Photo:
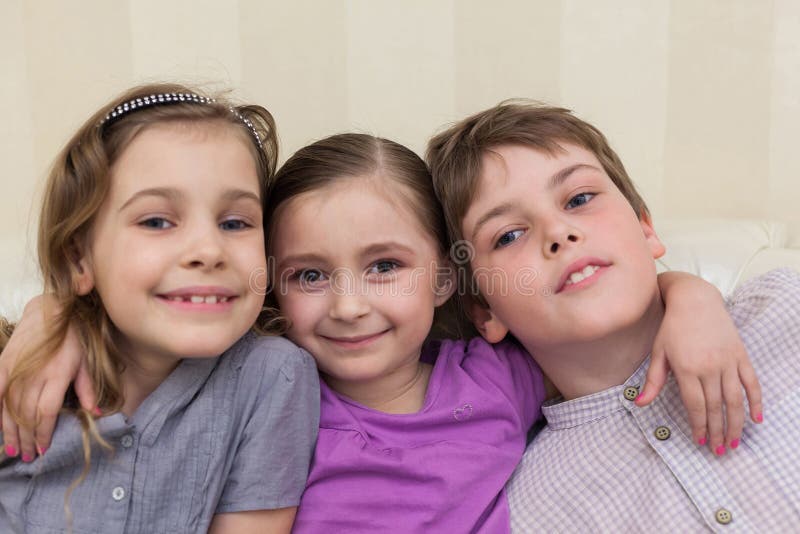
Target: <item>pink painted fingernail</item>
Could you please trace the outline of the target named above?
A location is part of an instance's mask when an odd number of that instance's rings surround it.
[[[8,457],[12,457],[16,456],[17,452],[15,448],[11,445],[6,445],[5,450],[5,452]]]
[[[42,456],[47,450],[47,448],[45,447],[41,447],[38,445],[36,445],[36,448],[38,455]]]
[[[640,393],[634,400],[634,402],[638,402],[643,396],[643,393]]]
[[[21,458],[23,462],[28,463],[32,461],[33,459],[31,456],[26,453],[23,453]]]
[[[761,413],[759,413],[755,415],[755,420],[760,423],[763,422],[763,414]]]
[[[97,416],[95,417],[100,417],[102,414],[102,412],[99,407],[95,406],[92,410],[93,415]]]
[[[736,449],[739,445],[740,441],[739,439],[735,439],[730,442],[730,448],[732,449]]]
[[[698,440],[698,444],[702,446],[706,444],[707,443],[707,439],[706,437],[702,437]]]
[[[724,454],[726,450],[724,445],[720,445],[715,449],[715,453],[719,456],[723,455]]]

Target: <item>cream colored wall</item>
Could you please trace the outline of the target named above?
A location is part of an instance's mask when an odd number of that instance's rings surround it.
[[[284,156],[311,140],[335,132],[354,129],[388,136],[422,152],[427,138],[443,124],[512,96],[529,96],[569,107],[607,132],[658,219],[662,217],[732,216],[783,219],[800,228],[800,163],[795,146],[800,133],[800,3],[790,0],[602,0],[522,1],[434,0],[221,1],[91,0],[2,0],[0,7],[0,172],[3,193],[0,197],[0,297],[30,282],[33,241],[27,236],[36,223],[31,207],[50,161],[73,129],[109,96],[134,83],[163,78],[237,88],[239,96],[265,104],[277,117]]]

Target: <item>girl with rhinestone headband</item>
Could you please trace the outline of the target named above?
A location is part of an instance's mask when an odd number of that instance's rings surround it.
[[[265,108],[211,99],[180,85],[154,84],[131,89],[90,118],[70,140],[57,159],[47,183],[40,221],[38,251],[45,288],[61,313],[47,315],[44,341],[27,347],[9,377],[6,392],[45,369],[48,358],[68,335],[77,337],[87,356],[83,364],[97,397],[96,407],[81,407],[73,391],[66,400],[48,451],[36,459],[7,445],[0,461],[0,531],[50,532],[63,530],[120,532],[289,531],[304,484],[317,431],[319,403],[317,371],[310,356],[281,337],[258,335],[280,333],[281,322],[263,305],[266,262],[264,250],[263,201],[277,161],[277,141],[273,119]],[[11,403],[5,402],[17,423],[35,423],[39,414],[14,413]],[[3,327],[1,346],[11,331]]]

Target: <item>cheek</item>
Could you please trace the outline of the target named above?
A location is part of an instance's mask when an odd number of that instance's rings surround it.
[[[310,295],[304,294],[295,289],[291,289],[284,294],[278,295],[277,300],[281,314],[289,320],[291,325],[290,329],[288,333],[290,338],[294,335],[310,330],[318,317],[324,312],[324,299]]]

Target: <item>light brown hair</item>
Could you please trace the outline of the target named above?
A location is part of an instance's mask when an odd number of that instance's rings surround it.
[[[528,100],[509,100],[459,121],[433,137],[428,143],[426,158],[431,173],[436,194],[443,208],[449,235],[454,243],[462,241],[461,223],[473,201],[480,182],[483,155],[502,145],[520,145],[553,154],[563,150],[559,143],[572,143],[592,152],[612,181],[629,202],[639,217],[649,216],[648,208],[636,190],[621,161],[604,136],[596,127],[578,118],[568,109],[550,106]],[[485,302],[472,285],[473,289],[459,288],[460,295],[471,295],[485,306]],[[471,279],[471,271],[467,262],[468,278]]]
[[[54,162],[46,183],[38,230],[38,255],[45,291],[54,297],[59,313],[45,320],[47,334],[40,346],[26,348],[11,373],[4,400],[8,402],[13,385],[34,375],[44,367],[65,338],[68,327],[73,327],[87,354],[87,367],[97,394],[98,406],[105,412],[117,412],[123,404],[120,376],[123,366],[114,343],[115,328],[95,290],[84,296],[77,295],[74,276],[79,272],[79,252],[87,248],[90,229],[110,187],[110,169],[135,137],[151,125],[165,123],[178,123],[204,127],[229,128],[232,134],[241,136],[253,155],[260,184],[262,202],[266,197],[266,188],[275,171],[277,156],[277,140],[274,121],[268,110],[256,105],[237,105],[218,95],[215,101],[163,103],[138,108],[106,121],[106,115],[120,105],[155,95],[188,94],[203,96],[198,90],[178,84],[156,83],[132,88],[105,105],[87,120],[66,144]],[[86,476],[90,454],[89,435],[103,445],[91,415],[73,402],[64,407],[77,415],[83,427],[86,468],[78,482]],[[23,421],[11,403],[5,402],[13,418],[20,425],[33,426],[36,421]],[[267,309],[257,322],[268,329],[274,314]],[[0,340],[5,344],[11,329],[5,322]]]

